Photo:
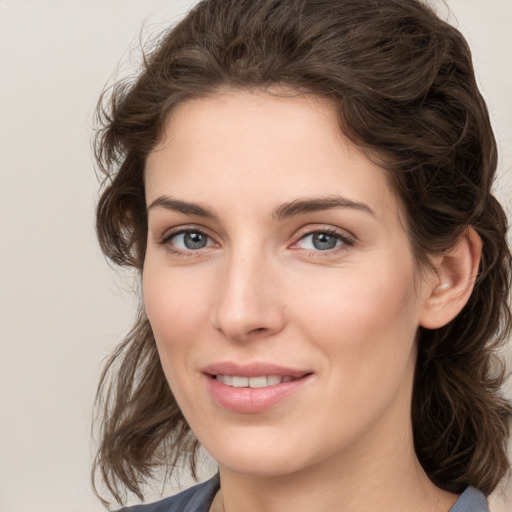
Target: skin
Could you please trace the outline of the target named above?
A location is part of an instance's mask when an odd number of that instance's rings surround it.
[[[453,252],[433,261],[434,269],[419,271],[404,227],[406,221],[384,170],[374,164],[340,133],[335,113],[327,102],[312,96],[271,95],[262,91],[222,91],[212,96],[180,104],[169,118],[163,140],[147,159],[145,173],[148,210],[148,243],[143,275],[144,301],[166,377],[193,432],[219,465],[222,489],[211,510],[284,512],[291,511],[447,511],[458,497],[435,487],[425,475],[415,455],[412,440],[410,409],[416,352],[415,337],[419,325],[433,327],[449,320],[466,301],[458,285],[470,294],[472,274],[478,254],[478,241],[470,233]],[[308,370],[312,375],[296,394],[258,414],[243,414],[220,407],[209,394],[201,368],[218,361],[267,362]],[[345,197],[353,203],[275,218],[277,209],[296,200]],[[186,246],[182,229],[206,234],[206,246],[194,250]],[[318,250],[311,233],[327,232],[335,239],[335,248]],[[198,210],[178,211],[170,199],[200,205],[214,216],[205,216]]]

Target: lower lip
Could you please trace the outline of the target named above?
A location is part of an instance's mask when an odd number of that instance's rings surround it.
[[[276,406],[299,391],[306,383],[310,381],[312,373],[299,379],[261,388],[253,388],[247,387],[239,388],[226,385],[210,375],[205,375],[210,393],[216,403],[223,408],[239,413],[250,414],[263,412]]]

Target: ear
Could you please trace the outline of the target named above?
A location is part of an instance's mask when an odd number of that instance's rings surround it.
[[[443,254],[435,257],[433,262],[434,270],[428,286],[426,299],[420,319],[420,325],[428,329],[437,329],[449,323],[463,308],[467,302],[473,290],[478,271],[482,246],[481,238],[472,227],[468,227],[453,246]]]

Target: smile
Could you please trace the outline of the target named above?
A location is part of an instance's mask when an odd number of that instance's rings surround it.
[[[215,378],[219,381],[228,386],[239,388],[263,388],[297,380],[296,377],[285,375],[284,376],[280,375],[256,376],[252,377],[229,375],[216,375]]]
[[[262,413],[279,407],[281,403],[292,401],[294,396],[301,395],[304,389],[314,382],[314,373],[305,369],[293,368],[266,363],[239,364],[232,362],[219,362],[203,368],[201,372],[209,394],[217,406],[228,411],[241,414],[253,414]]]

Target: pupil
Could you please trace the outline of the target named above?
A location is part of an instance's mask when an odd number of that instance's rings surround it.
[[[184,238],[184,242],[185,246],[189,249],[198,249],[202,248],[206,246],[206,236],[200,233],[194,232],[189,233],[185,233]]]
[[[335,248],[337,243],[337,237],[324,233],[317,233],[313,235],[313,245],[315,249],[322,250],[326,250]]]

